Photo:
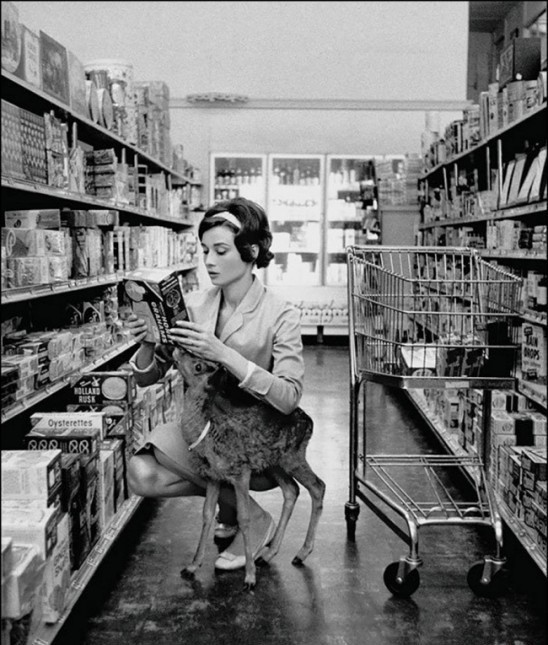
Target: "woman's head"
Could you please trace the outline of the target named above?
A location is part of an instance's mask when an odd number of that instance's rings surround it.
[[[243,262],[254,264],[259,268],[267,267],[274,256],[270,249],[272,241],[272,234],[269,227],[269,223],[264,209],[256,203],[241,196],[230,200],[218,202],[208,209],[199,225],[198,231],[199,239],[203,242],[204,233],[218,226],[228,227],[234,234],[234,243]]]

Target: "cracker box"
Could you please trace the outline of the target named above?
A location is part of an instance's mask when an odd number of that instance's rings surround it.
[[[3,450],[1,454],[2,498],[17,499],[26,499],[31,498],[47,500],[51,495],[61,484],[61,450],[56,450]]]
[[[145,340],[152,342],[170,344],[168,330],[174,325],[177,320],[187,320],[188,318],[183,291],[178,272],[167,269],[140,269],[131,273],[124,281],[124,289],[131,302],[133,312],[140,318],[144,319],[147,325],[148,332]]]
[[[112,411],[124,412],[128,409],[135,397],[136,387],[133,373],[129,371],[110,371],[106,372],[93,372],[79,376],[76,381],[70,384],[69,395],[70,404],[100,405],[104,411],[109,412],[112,405]]]
[[[106,425],[105,414],[102,412],[35,412],[30,417],[32,435],[53,436],[60,437],[74,435],[74,437],[81,436],[87,437],[90,436],[100,439],[106,437]],[[92,452],[92,450],[78,450],[81,452]],[[66,450],[63,452],[75,452],[75,450]],[[98,449],[95,446],[95,453]]]

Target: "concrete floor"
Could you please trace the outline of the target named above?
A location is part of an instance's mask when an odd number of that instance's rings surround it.
[[[384,567],[407,553],[407,546],[362,502],[355,542],[347,541],[344,507],[348,497],[348,356],[346,347],[309,345],[305,346],[307,371],[303,406],[315,420],[315,432],[309,447],[309,462],[328,485],[315,550],[300,569],[290,563],[303,541],[309,513],[309,497],[303,489],[280,552],[270,565],[259,568],[257,586],[253,592],[243,592],[243,571],[215,573],[213,565],[217,550],[212,540],[204,563],[193,582],[180,578],[180,568],[191,560],[200,531],[201,499],[147,500],[135,521],[117,544],[108,566],[103,568],[74,619],[60,634],[55,645],[181,645],[539,645],[546,642],[546,580],[510,537],[505,535],[510,585],[503,596],[494,600],[475,596],[465,581],[469,566],[493,549],[492,530],[447,526],[422,529],[419,546],[424,563],[420,569],[421,587],[408,599],[393,597],[383,583]],[[435,453],[441,451],[400,391],[370,383],[368,393],[369,452]],[[281,496],[278,490],[254,495],[276,519],[281,508]],[[411,490],[418,485],[413,474],[408,481]],[[458,481],[447,484],[459,492]]]

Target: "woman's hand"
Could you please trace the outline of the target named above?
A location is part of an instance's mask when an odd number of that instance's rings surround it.
[[[135,341],[141,343],[146,343],[150,341],[144,341],[147,331],[147,327],[146,322],[141,318],[139,318],[133,313],[129,315],[124,324],[124,327],[129,330],[132,336]]]
[[[176,321],[175,326],[169,330],[169,335],[170,339],[173,343],[206,360],[222,363],[226,357],[227,347],[211,332],[206,330],[200,324],[188,321]]]

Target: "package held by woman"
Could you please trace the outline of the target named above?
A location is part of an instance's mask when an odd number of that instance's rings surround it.
[[[162,269],[146,268],[133,271],[124,282],[125,291],[131,302],[132,309],[136,316],[145,320],[148,330],[145,340],[152,342],[171,344],[167,333],[177,320],[187,320],[188,318],[182,287],[178,273],[169,269]]]

